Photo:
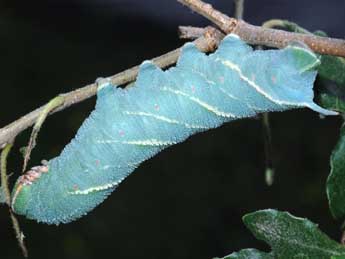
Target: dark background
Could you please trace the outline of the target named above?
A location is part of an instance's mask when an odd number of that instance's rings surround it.
[[[256,119],[248,119],[234,122],[217,129],[192,137],[184,143],[170,148],[142,165],[99,207],[81,220],[57,227],[40,224],[20,217],[31,258],[118,258],[210,258],[214,256],[221,256],[242,248],[253,247],[268,250],[267,246],[254,238],[241,221],[241,217],[246,213],[260,209],[271,208],[286,210],[297,216],[306,217],[319,224],[320,228],[333,238],[340,240],[340,223],[332,219],[328,208],[325,187],[325,183],[329,170],[329,155],[336,142],[341,121],[339,117],[320,119],[317,114],[307,110],[297,110],[272,115],[273,141],[277,175],[273,187],[266,187],[264,180],[265,165],[261,122]],[[83,1],[42,0],[33,2],[17,1],[0,1],[0,128],[46,102],[59,93],[73,90],[93,81],[98,77],[111,75],[175,48],[183,43],[177,36],[177,25],[207,25],[208,21],[172,0],[166,1],[113,0]],[[246,0],[245,20],[254,24],[260,24],[269,18],[283,18],[291,20],[310,30],[324,29],[332,37],[344,37],[345,1],[303,0],[268,0],[262,1]],[[49,159],[59,154],[62,148],[69,142],[84,119],[94,107],[95,97],[48,118],[40,134],[37,146],[33,153],[30,166],[38,164],[41,159]],[[0,258],[21,258],[6,209],[3,205],[0,209]],[[17,138],[15,149],[8,161],[11,172],[19,173],[22,161],[18,149],[26,144],[29,134],[29,130]],[[209,1],[225,13],[233,14],[232,0]]]

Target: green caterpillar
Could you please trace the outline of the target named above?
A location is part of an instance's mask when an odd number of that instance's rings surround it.
[[[193,134],[217,127],[232,120],[255,116],[257,113],[307,107],[325,115],[333,115],[337,113],[322,108],[313,103],[313,84],[316,74],[315,68],[320,62],[314,53],[300,45],[291,45],[281,50],[254,51],[237,36],[232,34],[224,39],[215,53],[208,55],[201,53],[191,42],[185,45],[176,67],[163,71],[147,60],[141,65],[139,74],[134,86],[128,89],[116,88],[105,79],[99,86],[96,108],[85,121],[72,141],[65,147],[60,156],[52,159],[45,165],[33,168],[26,174],[20,177],[13,190],[12,208],[16,213],[24,215],[28,218],[51,224],[67,223],[84,215],[99,204],[137,167],[143,162],[169,146],[183,141]]]

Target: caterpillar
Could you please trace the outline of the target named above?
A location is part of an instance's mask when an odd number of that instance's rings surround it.
[[[313,83],[317,73],[315,69],[320,62],[317,56],[307,48],[300,44],[291,44],[280,50],[254,50],[233,33],[224,38],[216,52],[208,55],[200,52],[192,42],[185,44],[176,66],[163,71],[147,60],[141,64],[137,79],[133,87],[127,89],[117,88],[106,79],[99,81],[96,108],[84,122],[71,142],[67,145],[59,156],[52,159],[42,166],[34,167],[18,179],[13,189],[11,205],[14,212],[25,216],[30,219],[50,224],[68,223],[86,214],[99,204],[131,173],[143,162],[167,147],[183,141],[193,134],[221,126],[225,122],[254,116],[259,113],[307,107],[323,115],[334,115],[338,113],[324,109],[313,102]]]

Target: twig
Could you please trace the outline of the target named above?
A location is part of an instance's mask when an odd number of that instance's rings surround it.
[[[8,125],[0,129],[0,148],[2,148],[13,139],[21,132],[33,125],[45,107],[44,105]],[[97,91],[97,85],[94,83],[73,91],[59,95],[64,98],[64,102],[58,107],[51,111],[49,114],[52,114],[58,111],[64,110],[72,105],[85,100],[95,95]],[[217,30],[209,26],[204,32],[204,35],[199,38],[194,42],[199,49],[204,52],[208,52],[214,50],[218,45],[223,35]],[[139,66],[134,67],[110,77],[110,79],[114,85],[121,85],[133,81],[138,74]],[[163,68],[176,63],[178,57],[182,48],[177,49],[158,57],[152,60],[156,65]]]
[[[303,34],[255,26],[247,23],[242,20],[231,18],[216,10],[211,5],[198,0],[177,0],[194,11],[202,15],[217,25],[221,30],[227,34],[230,33],[234,33],[240,36],[245,41],[250,44],[261,45],[278,48],[282,48],[288,45],[289,42],[294,41],[301,41],[308,45],[312,50],[318,53],[345,57],[345,40],[341,39],[322,37],[314,35]]]
[[[205,28],[196,27],[190,26],[179,26],[178,28],[178,32],[179,38],[184,39],[194,39],[198,38],[203,35],[204,35]]]
[[[176,0],[179,2],[208,19],[213,23],[217,25],[220,29],[226,33],[230,33],[234,31],[234,29],[238,26],[238,22],[236,19],[228,17],[228,16],[213,8],[211,4],[205,3],[199,0]]]
[[[8,182],[7,167],[7,158],[13,144],[12,143],[8,143],[4,148],[1,153],[1,187],[3,190],[5,195],[6,203],[9,207],[9,211],[12,222],[13,227],[20,247],[24,256],[24,257],[28,257],[28,252],[24,242],[24,235],[20,228],[18,221],[11,209],[10,205],[11,201],[11,194],[9,188]]]
[[[49,113],[57,107],[58,107],[64,103],[64,97],[62,96],[57,96],[47,103],[38,118],[33,128],[28,145],[25,150],[25,152],[23,166],[22,172],[26,171],[27,164],[30,158],[31,152],[34,147],[36,143],[36,139],[39,131]]]
[[[200,36],[204,34],[204,32],[205,28],[196,27],[190,26],[178,26],[178,33],[180,38],[182,39],[193,40],[200,37]],[[224,36],[226,35],[224,34],[223,34]]]
[[[18,243],[24,257],[27,258],[28,256],[28,251],[25,244],[24,240],[25,238],[24,234],[21,230],[18,220],[14,214],[11,209],[9,209],[10,215],[12,222],[13,227],[15,232]]]
[[[293,33],[279,30],[269,29],[251,25],[241,20],[231,18],[212,8],[212,6],[199,0],[177,0],[209,19],[221,28],[225,33],[235,33],[248,43],[280,48],[284,47],[291,41],[304,41],[312,49],[316,52],[323,54],[335,55],[340,56],[345,56],[345,40],[303,34]],[[0,129],[0,148],[3,148],[5,144],[34,123],[44,108],[44,105],[10,124]],[[97,84],[91,84],[84,87],[62,95],[65,100],[63,104],[52,111],[50,114],[65,109],[73,104],[78,103],[96,94],[97,88]],[[197,39],[195,43],[201,51],[209,51],[216,47],[221,37],[221,33],[213,31],[204,32],[206,36]],[[124,71],[110,78],[113,84],[118,85],[124,84],[134,80],[138,72],[138,66]],[[152,60],[160,67],[165,67],[175,63],[180,52],[180,48]]]
[[[270,117],[269,113],[266,112],[261,115],[261,121],[263,129],[263,133],[265,157],[265,181],[268,186],[270,186],[273,184],[275,176],[275,172],[273,156],[272,134],[270,121]],[[264,28],[271,28],[275,27],[279,25],[283,25],[278,22],[280,20],[270,20],[262,24],[263,29]],[[263,46],[258,45],[257,49],[263,50]]]
[[[244,7],[244,0],[234,0],[234,9],[235,9],[234,13],[234,17],[237,19],[241,20],[243,19]]]
[[[6,205],[10,206],[11,200],[11,193],[8,184],[7,165],[7,157],[13,145],[12,143],[8,143],[4,148],[1,153],[1,162],[0,160],[1,168],[1,186],[4,193]]]

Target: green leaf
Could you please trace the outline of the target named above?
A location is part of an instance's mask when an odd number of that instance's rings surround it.
[[[336,218],[340,218],[345,216],[345,127],[343,126],[340,133],[340,137],[336,146],[332,153],[330,161],[331,172],[327,180],[327,184],[326,186],[330,209],[332,214]]]
[[[321,86],[320,93],[317,97],[319,103],[324,107],[328,109],[332,109],[344,113],[345,103],[345,59],[340,57],[331,56],[325,55],[321,55],[321,64],[318,68],[318,73],[321,80]],[[335,84],[328,84],[329,81]]]
[[[318,72],[320,77],[334,82],[340,86],[342,86],[343,91],[345,91],[345,59],[341,57],[338,57],[326,55],[322,55],[321,58],[321,64],[318,68]]]
[[[345,113],[345,101],[342,99],[330,93],[320,93],[318,96],[318,102],[321,106],[326,108],[329,109],[334,110],[338,112]]]
[[[243,217],[243,220],[245,224],[259,240],[264,241],[270,245],[272,249],[275,258],[289,259],[290,258],[308,258],[312,259],[316,258],[321,259],[330,259],[331,256],[345,256],[345,247],[334,241],[318,229],[317,225],[306,219],[295,217],[288,213],[269,209],[248,214]]]
[[[258,250],[254,249],[244,249],[238,252],[235,252],[229,255],[222,258],[213,258],[216,259],[274,259],[274,257],[272,253],[268,253],[262,252]]]
[[[332,256],[331,259],[345,259],[345,256]]]

